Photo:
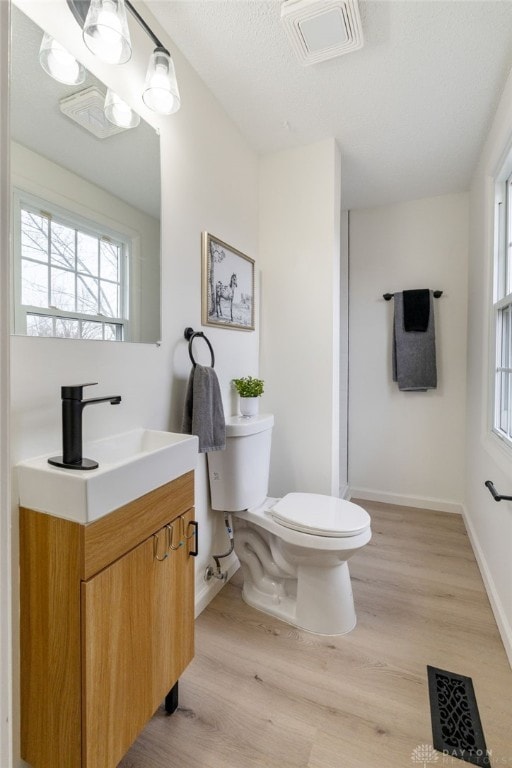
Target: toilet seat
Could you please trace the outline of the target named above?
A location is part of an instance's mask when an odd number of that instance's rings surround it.
[[[289,493],[274,504],[268,511],[275,522],[288,528],[313,535],[337,538],[356,536],[370,527],[371,521],[370,517],[364,509],[353,503],[342,499],[321,494],[303,493]]]

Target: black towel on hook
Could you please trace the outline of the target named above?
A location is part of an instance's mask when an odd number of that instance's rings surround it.
[[[403,316],[404,330],[407,332],[426,332],[429,324],[430,308],[430,293],[429,289],[420,289],[416,290],[403,290]]]

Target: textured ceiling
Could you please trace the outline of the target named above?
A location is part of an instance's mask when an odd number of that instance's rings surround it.
[[[343,204],[345,208],[365,207],[467,189],[481,147],[512,63],[512,2],[508,0],[416,0],[359,2],[365,41],[363,49],[310,67],[300,66],[280,22],[280,2],[264,0],[146,0],[151,11],[220,102],[253,148],[263,154],[335,136],[342,150]]]

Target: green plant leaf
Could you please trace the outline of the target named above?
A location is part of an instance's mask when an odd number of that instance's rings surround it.
[[[247,377],[233,379],[233,383],[240,397],[257,397],[262,395],[264,390],[264,380],[259,379],[249,376]]]

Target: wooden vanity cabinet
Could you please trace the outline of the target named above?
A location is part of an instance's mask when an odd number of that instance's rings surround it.
[[[147,723],[194,655],[194,577],[193,554],[196,544],[193,504],[193,471],[86,526],[23,508],[20,512],[21,600],[21,721],[22,758],[35,768],[114,768]]]

